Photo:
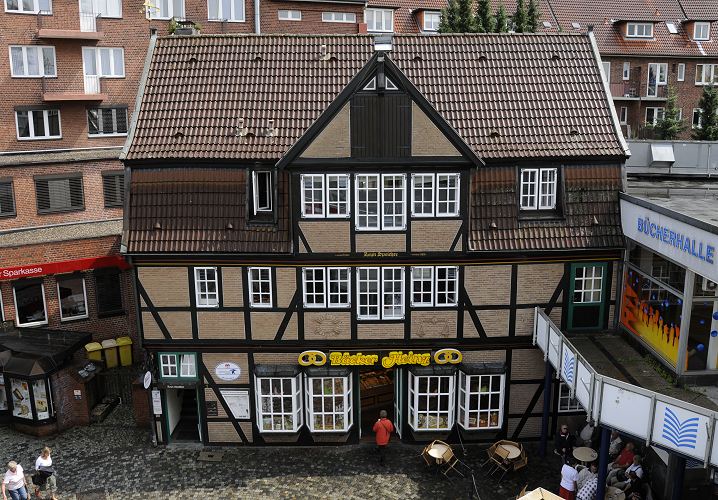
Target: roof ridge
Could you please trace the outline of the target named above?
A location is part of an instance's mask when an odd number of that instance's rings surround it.
[[[205,38],[256,38],[260,39],[277,38],[328,38],[343,39],[372,38],[380,34],[365,33],[347,34],[298,34],[294,33],[272,34],[240,33],[225,33],[223,34],[203,34],[183,36],[173,35],[166,35],[158,36],[158,39],[163,40],[177,39],[180,40],[189,40]],[[455,37],[482,38],[495,36],[508,37],[515,37],[519,38],[536,36],[541,37],[587,37],[586,32],[544,32],[522,33],[510,33],[437,33],[429,36],[419,33],[410,33],[392,34],[392,38],[413,38],[430,40],[438,38]]]

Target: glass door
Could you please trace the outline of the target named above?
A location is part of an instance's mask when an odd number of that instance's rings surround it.
[[[403,392],[403,368],[396,368],[394,376],[394,408],[395,422],[394,422],[396,431],[399,437],[402,438],[403,416],[403,406],[402,404],[403,400],[402,396]]]

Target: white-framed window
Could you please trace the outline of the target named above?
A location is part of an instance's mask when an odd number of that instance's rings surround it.
[[[208,0],[208,21],[245,22],[245,0]]]
[[[303,294],[305,307],[312,308],[336,307],[345,308],[350,306],[350,285],[349,268],[345,267],[308,267],[302,269],[303,281]]]
[[[718,64],[696,64],[696,72],[695,85],[718,85]]]
[[[58,139],[62,137],[60,121],[60,111],[57,109],[40,109],[36,110],[15,111],[17,140],[25,140]]]
[[[45,46],[33,45],[29,46],[17,45],[10,45],[9,49],[11,72],[11,77],[16,78],[25,78],[56,77],[56,55],[54,46]]]
[[[169,378],[179,378],[192,379],[197,378],[197,366],[195,353],[159,353],[159,357],[160,377],[164,379]]]
[[[454,386],[455,380],[453,375],[415,375],[410,371],[408,375],[408,409],[409,423],[414,430],[421,431],[451,430],[454,423]]]
[[[60,307],[60,317],[62,321],[86,318],[88,317],[87,298],[85,281],[82,276],[70,276],[64,277],[58,276],[57,281],[57,290]]]
[[[278,19],[282,21],[301,21],[302,17],[301,11],[297,10],[285,10],[283,9],[278,11]]]
[[[431,32],[437,32],[439,28],[440,22],[441,13],[438,11],[425,11],[423,17],[423,30]]]
[[[302,393],[301,374],[294,377],[256,377],[255,381],[256,391],[257,424],[261,433],[284,432],[296,432],[302,426]]]
[[[702,109],[700,108],[693,108],[692,115],[692,123],[691,128],[694,129],[700,129],[702,126]]]
[[[645,118],[645,124],[654,126],[662,121],[665,115],[665,108],[661,107],[646,107]]]
[[[580,266],[575,268],[575,272],[573,302],[574,304],[583,303],[599,303],[602,301],[603,279],[604,266]]]
[[[345,218],[350,215],[349,206],[349,176],[345,174],[302,174],[300,178],[302,193],[302,218]]]
[[[404,319],[404,269],[400,267],[376,267],[366,268],[358,267],[357,272],[357,319]]]
[[[427,173],[429,174],[412,174],[412,216],[419,217],[433,217],[435,213],[434,180],[435,174]]]
[[[178,376],[177,354],[171,354],[168,353],[159,355],[160,371],[161,378],[177,378]]]
[[[303,198],[302,207],[302,216],[306,218],[320,218],[325,216],[324,197],[325,192],[324,183],[324,174],[301,174],[302,198]]]
[[[103,18],[122,18],[122,0],[81,0],[80,5],[80,14],[92,14],[95,16],[99,15]]]
[[[695,22],[694,25],[693,39],[699,41],[710,40],[710,29],[711,25],[710,22]]]
[[[626,37],[633,38],[653,38],[653,23],[642,23],[628,22],[626,28]]]
[[[88,128],[88,136],[126,136],[128,127],[128,109],[124,106],[111,107],[91,108],[87,110]]]
[[[406,226],[406,211],[405,174],[355,174],[355,213],[357,230],[403,230]]]
[[[11,13],[36,14],[41,13],[44,15],[50,15],[52,12],[52,7],[51,0],[5,0],[5,11]]]
[[[622,124],[627,124],[628,116],[628,108],[624,106],[625,107],[620,107],[619,116],[619,122]]]
[[[216,267],[194,267],[196,307],[219,307],[218,279]]]
[[[271,171],[253,171],[252,175],[253,199],[254,215],[264,212],[271,212],[272,210],[273,187],[272,182],[272,175]]]
[[[412,174],[412,201],[411,208],[413,217],[456,216],[459,212],[460,180],[460,175],[456,173],[448,174],[440,174],[423,173],[419,174]]]
[[[436,215],[440,217],[443,216],[453,216],[458,215],[459,209],[459,192],[460,178],[459,174],[437,174],[437,200]]]
[[[82,47],[84,75],[89,76],[98,76],[104,78],[125,78],[124,53],[124,48],[96,47]]]
[[[364,12],[365,22],[367,25],[367,30],[370,32],[393,32],[393,18],[394,10],[390,9],[366,8]]]
[[[630,78],[630,71],[631,65],[630,67],[630,62],[626,61],[623,64],[622,79],[625,80],[629,80]]]
[[[180,378],[197,378],[196,359],[196,354],[180,354]]]
[[[174,18],[178,20],[184,20],[185,16],[185,4],[184,0],[150,0],[146,5],[146,14],[149,19],[169,19]]]
[[[326,215],[330,218],[344,218],[350,216],[349,183],[349,176],[345,174],[326,174],[326,188],[327,192],[326,196],[327,204]]]
[[[458,386],[459,395],[458,408],[458,422],[464,429],[500,429],[503,422],[503,399],[505,379],[505,375],[501,374],[479,375],[467,375],[460,371]]]
[[[570,387],[561,381],[559,385],[558,412],[568,412],[584,410],[576,398],[571,398],[570,391]]]
[[[678,63],[677,68],[677,81],[681,82],[685,80],[685,63]]]
[[[47,311],[44,292],[44,286],[42,282],[34,281],[26,282],[22,281],[18,281],[13,284],[13,293],[15,305],[16,317],[16,324],[19,326],[34,326],[47,324]]]
[[[610,83],[611,79],[611,63],[609,62],[602,62],[604,77],[606,83]]]
[[[538,169],[533,168],[529,169],[522,169],[520,177],[521,181],[520,190],[520,206],[522,210],[550,210],[556,208],[557,188],[558,173],[556,168],[544,168]]]
[[[458,302],[458,267],[454,266],[416,266],[411,268],[411,305],[415,307],[435,307],[455,306]]]
[[[272,289],[271,268],[267,267],[248,267],[249,285],[249,290],[250,306],[255,307],[272,307]]]
[[[347,23],[356,23],[356,14],[348,12],[322,12],[322,22]]]
[[[307,423],[311,432],[344,432],[349,430],[353,423],[352,400],[352,381],[350,376],[340,377],[308,377],[306,379],[306,395]]]

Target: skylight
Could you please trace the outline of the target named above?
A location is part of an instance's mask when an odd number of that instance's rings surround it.
[[[669,33],[673,34],[677,34],[678,32],[677,28],[675,24],[671,22],[666,22],[667,30],[668,28]]]
[[[546,28],[550,28],[552,27],[551,23],[547,21],[543,21],[543,23],[542,23],[545,29]]]
[[[577,30],[581,28],[580,24],[577,22],[572,22],[571,24],[573,29],[575,29]]]

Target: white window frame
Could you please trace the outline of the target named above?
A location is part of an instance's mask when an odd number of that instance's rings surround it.
[[[322,174],[303,174],[300,176],[301,182],[301,190],[302,194],[301,205],[301,213],[303,218],[324,218],[326,213],[325,202],[325,176]],[[307,210],[307,205],[310,205],[311,210]],[[314,183],[319,182],[318,186]],[[309,194],[309,200],[306,198]]]
[[[300,179],[301,191],[302,195],[301,202],[301,216],[304,218],[331,218],[344,219],[349,218],[351,214],[350,179],[348,174],[301,174]],[[321,213],[312,211],[312,213],[307,212],[307,195],[311,193],[315,195],[319,193],[320,201],[314,201],[308,203],[311,205],[321,205]],[[320,185],[318,188],[312,183],[319,178]],[[344,188],[338,187],[341,180],[346,184]],[[340,196],[343,192],[345,200],[340,200]]]
[[[169,378],[179,378],[179,366],[177,360],[179,353],[159,353],[159,358],[160,378],[164,379]]]
[[[214,308],[219,307],[219,298],[218,267],[194,267],[195,301],[197,308]],[[214,283],[214,292],[209,290],[209,285]],[[209,278],[209,272],[214,273],[214,278]],[[202,291],[202,284],[205,284],[205,291]],[[200,276],[204,272],[204,277]]]
[[[300,10],[288,9],[279,9],[278,12],[278,19],[281,21],[302,21],[302,13]]]
[[[415,173],[411,175],[411,213],[412,217],[433,217],[435,214],[436,199],[435,192],[436,189],[435,174],[431,173]],[[430,180],[430,186],[421,185],[417,187],[416,182]],[[424,210],[424,204],[429,204],[429,212]],[[416,195],[419,190],[419,196]],[[417,203],[419,207],[417,211]]]
[[[160,379],[197,379],[197,357],[196,353],[177,352],[161,352],[157,354],[160,374]]]
[[[693,108],[692,115],[691,129],[698,129],[702,128],[702,108]],[[696,114],[697,116],[697,121],[696,118]]]
[[[623,64],[622,79],[625,80],[629,80],[630,78],[631,67],[629,61],[624,61]]]
[[[548,168],[524,168],[520,170],[520,210],[551,210],[556,209],[558,184],[558,168],[554,167]],[[524,187],[528,188],[528,194],[524,193]],[[549,176],[549,180],[545,180],[544,175]]]
[[[322,22],[333,23],[356,23],[356,13],[350,12],[322,12]]]
[[[460,208],[460,174],[455,173],[449,174],[436,174],[436,216],[441,217],[458,216]],[[446,179],[447,183],[446,187],[442,187],[442,179]],[[442,192],[445,192],[447,196],[446,200],[442,201]],[[446,205],[446,210],[442,210],[442,205]],[[456,183],[452,188],[451,184],[452,182]],[[454,204],[453,209],[450,208],[452,203]],[[453,197],[453,200],[449,199]]]
[[[197,378],[197,369],[196,354],[192,353],[180,353],[179,362],[179,378]]]
[[[434,266],[413,266],[410,268],[411,280],[410,305],[413,307],[432,307],[434,303]],[[417,284],[420,288],[417,292]],[[416,300],[418,294],[420,300]],[[426,299],[428,295],[428,301]]]
[[[406,174],[355,174],[355,227],[357,231],[400,231],[405,229],[407,221],[406,212],[407,199],[406,192]],[[390,203],[400,208],[400,213],[385,214],[385,208],[387,207],[386,196],[388,190],[401,193],[401,201],[394,201],[394,197]],[[367,223],[369,217],[368,208],[375,205],[377,208],[377,225],[360,226],[360,217],[367,217]],[[364,178],[368,179],[372,178],[376,180],[377,184],[377,188],[360,188],[360,179]],[[401,188],[385,188],[385,180],[390,179],[401,179]],[[360,192],[366,191],[367,199],[371,190],[376,190],[376,201],[361,201]],[[385,224],[385,216],[394,218],[400,216],[402,221],[402,225],[395,225]],[[362,215],[360,208],[364,204],[367,208],[366,215]]]
[[[305,402],[307,423],[309,430],[316,433],[329,433],[346,432],[353,426],[352,389],[352,376],[325,376],[319,377],[305,376],[306,398]],[[343,388],[342,393],[336,393],[336,380],[342,380]],[[320,381],[321,394],[314,394],[314,381]],[[314,411],[314,398],[319,398],[322,411]],[[326,417],[331,417],[333,425],[331,429],[324,428]],[[331,381],[331,393],[325,393],[325,381]],[[344,424],[340,427],[336,426],[337,417],[342,417]],[[322,428],[316,425],[315,417],[321,417],[322,423]],[[339,411],[335,405],[339,397],[343,407]],[[330,408],[327,412],[327,401]]]
[[[404,267],[358,267],[356,272],[357,282],[357,318],[361,320],[369,320],[373,319],[390,320],[405,319],[405,306]],[[369,299],[372,295],[376,298],[377,314],[363,313],[361,310],[376,306],[369,305]],[[369,292],[369,287],[373,282],[376,286],[377,292]],[[367,297],[367,306],[362,303],[362,297]],[[366,283],[366,289],[362,291],[362,286]],[[375,274],[376,278],[371,278],[371,274]]]
[[[711,22],[695,22],[694,25],[693,36],[693,40],[700,41],[706,41],[710,40]],[[699,36],[698,32],[700,28],[701,31],[705,30],[705,35]]]
[[[273,307],[272,271],[272,267],[248,267],[248,279],[250,307],[257,308],[269,308]],[[269,302],[255,302],[254,297],[254,285],[256,282],[259,286],[259,292],[260,298],[267,295],[269,298]],[[264,271],[268,272],[268,279],[263,279],[261,275]],[[259,275],[256,277],[254,276],[255,272]],[[264,288],[268,286],[268,290]]]
[[[169,20],[173,18],[177,20],[184,20],[186,7],[184,0],[167,0],[168,11],[165,16],[159,15],[161,9],[156,4],[161,2],[163,0],[149,0],[146,6],[146,15],[147,19],[156,20]],[[180,3],[181,12],[175,12],[175,7],[174,2],[176,1]]]
[[[686,66],[685,63],[678,63],[677,68],[677,81],[682,82],[685,80],[685,70]]]
[[[653,32],[654,28],[653,23],[646,23],[628,22],[626,28],[626,38],[653,38]]]
[[[602,61],[602,65],[605,81],[605,82],[610,84],[611,80],[611,62]]]
[[[441,16],[441,11],[424,11],[423,16],[423,31],[430,32],[438,32]],[[427,23],[430,16],[431,18],[431,22]]]
[[[88,127],[88,138],[113,137],[127,137],[127,132],[122,133],[113,131],[118,129],[118,122],[117,109],[125,109],[125,129],[129,131],[129,123],[126,122],[129,120],[129,111],[127,107],[121,106],[114,106],[110,107],[96,107],[87,109]],[[101,130],[104,126],[104,122],[103,113],[108,109],[112,111],[113,132],[109,133],[105,133]],[[95,133],[91,133],[89,128],[90,112],[95,112],[97,117],[98,131]]]
[[[82,47],[83,75],[86,76],[96,76],[100,78],[115,79],[125,78],[126,72],[124,54],[124,48],[120,47],[106,47]],[[95,74],[90,73],[86,65],[85,53],[94,53],[95,65]],[[110,74],[103,74],[102,63],[102,53],[109,53],[110,61]],[[122,66],[122,74],[115,74],[115,64],[118,52],[120,54]]]
[[[459,271],[457,266],[413,266],[410,268],[411,280],[410,303],[411,307],[456,307],[458,303],[458,281]],[[415,292],[417,284],[421,284],[421,288],[418,293],[422,296],[422,300],[416,301]],[[439,301],[440,296],[444,295],[446,298],[453,293],[453,301]],[[448,278],[448,274],[452,269],[455,274],[453,279]],[[446,278],[440,278],[441,271],[446,271]],[[440,290],[440,283],[445,283],[444,290]],[[448,290],[448,285],[451,283],[453,287],[453,291]],[[430,297],[429,301],[425,301],[427,293]]]
[[[303,426],[303,394],[301,374],[291,377],[255,377],[256,407],[257,426],[260,433],[291,433],[296,432]],[[281,391],[279,395],[271,392],[274,381],[279,381]],[[273,403],[275,398],[279,399],[282,410],[278,412],[273,411]],[[285,411],[283,405],[286,398],[291,398],[292,406],[289,411]],[[270,393],[265,394],[262,389],[262,381],[268,381]],[[290,380],[290,394],[284,394],[284,381]],[[264,417],[270,417],[271,429],[264,429]],[[285,420],[287,416],[292,416],[292,426],[288,427]],[[280,418],[280,425],[276,429],[274,420],[275,416]],[[263,404],[266,398],[269,404],[268,410],[265,410]]]
[[[368,32],[379,32],[390,33],[394,31],[394,9],[370,8],[365,8],[364,13],[364,21],[367,26]],[[377,15],[381,16],[380,22],[381,26],[377,29],[374,28],[378,26],[377,19]],[[389,17],[389,28],[386,27],[387,21],[387,14]],[[369,21],[370,13],[373,21],[371,26]]]
[[[628,116],[628,108],[624,106],[619,108],[619,123],[622,124],[627,124]]]
[[[89,317],[89,306],[87,298],[86,285],[84,276],[74,276],[70,275],[68,276],[59,276],[56,280],[57,295],[59,308],[60,318],[62,322],[77,320],[87,318]],[[85,313],[80,315],[64,317],[62,311],[62,301],[60,295],[60,284],[64,281],[63,278],[71,279],[74,278],[79,278],[82,283],[82,290],[85,309]]]
[[[494,374],[468,375],[459,370],[458,387],[459,396],[458,403],[458,412],[457,421],[462,428],[469,430],[500,429],[503,424],[504,392],[505,388],[505,374]],[[471,382],[478,378],[478,391],[471,391]],[[489,406],[485,408],[480,407],[483,398],[489,401]],[[498,395],[498,403],[495,408],[490,402]],[[485,415],[487,425],[481,426],[481,416]],[[496,415],[496,425],[491,425],[492,415]],[[498,379],[498,390],[493,390],[493,384]],[[472,400],[476,402],[476,407],[472,406]],[[474,418],[475,425],[471,425]],[[488,387],[484,392],[483,387]]]
[[[36,78],[57,77],[57,64],[56,51],[54,46],[42,45],[8,45],[8,51],[11,73],[11,78]],[[14,72],[13,55],[12,57],[13,49],[20,49],[22,56],[23,74],[17,74]],[[29,74],[28,53],[30,51],[36,52],[37,63],[39,74]],[[53,73],[45,73],[44,54],[46,49],[52,51],[53,69]]]
[[[230,3],[230,8],[231,12],[227,16],[223,11],[224,4],[222,0],[207,0],[208,22],[219,22],[242,23],[246,21],[246,0],[240,0],[239,3],[242,7],[240,16],[236,11],[236,1],[232,0]],[[217,2],[217,18],[210,18],[210,2]]]
[[[600,304],[603,300],[604,266],[597,266],[588,265],[584,266],[577,266],[575,269],[573,292],[571,299],[573,304]],[[577,273],[578,269],[583,269],[583,274],[580,278]],[[576,300],[575,295],[580,293],[580,299]],[[596,270],[600,271],[599,275],[596,274]],[[599,296],[595,300],[595,294]],[[590,275],[586,273],[590,270]],[[597,281],[598,288],[595,287]]]
[[[696,64],[696,72],[695,85],[699,86],[712,85],[718,85],[718,64]]]
[[[381,271],[379,267],[358,267],[356,271],[356,277],[357,283],[356,288],[357,300],[357,318],[361,320],[377,319],[381,318],[382,305],[381,296],[382,288]],[[369,285],[373,283],[377,286],[375,292],[370,291]],[[371,305],[369,300],[371,296],[375,297],[375,305]],[[371,308],[376,308],[376,314],[372,314],[370,311]],[[366,304],[363,304],[362,297],[368,298]],[[362,286],[365,282],[367,285],[366,289],[362,291]],[[363,313],[364,309],[368,312]]]
[[[649,63],[646,78],[646,97],[657,97],[659,93],[659,87],[666,86],[668,81],[668,63]],[[651,85],[650,81],[651,67],[655,67],[656,80],[654,84],[655,92],[651,94]]]
[[[8,5],[6,0],[3,0],[5,12],[9,13],[20,14],[31,14],[52,15],[52,0],[48,0],[49,10],[40,10],[40,0],[33,0],[33,10],[24,10],[22,0],[17,0],[18,9],[8,9]]]
[[[659,122],[660,122],[665,115],[665,107],[646,107],[645,116],[645,124],[649,124],[654,126]],[[653,120],[649,123],[648,118],[649,110],[653,110]]]
[[[253,202],[254,214],[269,213],[273,212],[273,174],[271,170],[254,170],[252,174]],[[267,193],[266,191],[268,206],[259,207],[259,196],[258,198],[259,186],[258,175],[259,173],[268,175]]]
[[[409,370],[408,377],[408,420],[411,427],[417,431],[446,431],[453,428],[455,416],[455,375],[415,375]],[[420,379],[426,379],[426,392],[419,392]],[[440,410],[440,399],[443,397],[447,399],[447,410]],[[426,398],[426,409],[419,411],[419,403],[421,397]],[[430,398],[436,398],[436,410],[429,410]],[[442,380],[448,380],[448,392],[441,391]],[[432,379],[436,379],[437,392],[431,392]],[[440,426],[440,417],[446,415],[446,421],[444,426]],[[424,417],[423,421],[424,425],[419,425],[420,415]],[[436,425],[430,426],[432,416]]]
[[[304,267],[302,271],[303,299],[305,308],[346,308],[350,307],[351,290],[350,275],[351,270],[347,267]],[[311,292],[308,291],[307,283],[322,284],[323,288],[323,292],[316,292],[316,288]],[[332,292],[332,285],[341,286],[343,283],[346,287],[346,292]],[[346,294],[346,301],[337,300],[342,294]],[[308,301],[309,297],[320,298],[321,300]],[[321,278],[316,277],[321,273]],[[308,274],[312,275],[308,279]],[[342,280],[341,275],[345,276]]]
[[[118,13],[115,15],[110,15],[109,10],[103,14],[100,4],[100,0],[85,0],[92,4],[92,12],[85,12],[82,10],[84,1],[80,0],[80,14],[94,14],[96,17],[99,16],[104,19],[122,19],[122,0],[104,0],[101,2],[106,4],[111,2],[116,4]]]
[[[579,411],[583,411],[583,408],[579,402],[575,397],[571,399],[570,392],[570,387],[561,380],[559,384],[558,408],[558,412],[563,413]]]
[[[42,140],[61,139],[62,137],[62,127],[60,109],[29,109],[27,110],[15,111],[16,131],[16,136],[17,140],[22,141]],[[58,127],[59,135],[52,135],[36,136],[34,129],[34,111],[42,111],[43,113],[44,130],[49,133],[49,111],[56,111],[58,118]],[[30,137],[21,137],[19,127],[18,113],[28,113],[28,125],[30,133]]]
[[[19,314],[17,302],[16,292],[14,284],[12,286],[15,311],[15,318],[17,326],[22,327],[29,327],[43,325],[49,324],[48,323],[47,304],[44,287],[44,283],[40,282],[41,292],[42,297],[43,301],[44,320],[39,321],[35,321],[28,323],[21,323],[19,319]]]

